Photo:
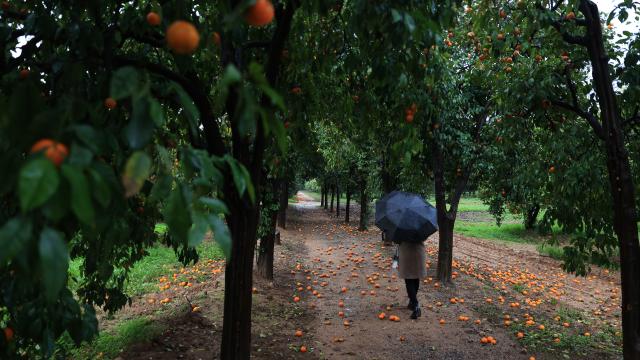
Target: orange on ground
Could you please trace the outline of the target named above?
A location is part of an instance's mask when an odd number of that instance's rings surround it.
[[[384,312],[380,312],[382,313],[378,314],[378,318],[381,320],[385,319],[386,315]]]
[[[152,11],[148,13],[146,17],[147,23],[152,26],[156,26],[160,25],[161,21],[161,18],[159,14],[155,12]]]
[[[273,20],[275,13],[274,7],[270,0],[256,0],[255,4],[249,7],[245,13],[244,17],[246,22],[250,25],[255,26],[263,26],[269,24]]]
[[[180,20],[174,22],[167,28],[166,35],[167,46],[177,54],[187,55],[196,51],[200,41],[200,36],[195,26],[189,22]]]
[[[300,347],[300,352],[302,353],[306,353],[307,351],[306,345],[305,347],[304,345]]]
[[[303,334],[302,330],[296,330],[295,335],[297,337],[302,337],[303,335]]]
[[[440,319],[439,322],[440,325],[444,325],[446,322],[444,319]]]
[[[54,165],[59,166],[69,154],[68,148],[64,144],[56,142],[50,139],[41,139],[33,145],[30,151],[32,153],[40,152],[44,150],[44,154]]]
[[[296,295],[293,299],[294,302],[299,302],[300,300],[301,299],[297,296]]]

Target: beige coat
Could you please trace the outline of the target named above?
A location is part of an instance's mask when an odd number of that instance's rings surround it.
[[[418,243],[400,242],[398,253],[399,258],[398,263],[398,269],[399,277],[405,279],[421,279],[427,276],[426,263],[426,255],[424,243]]]

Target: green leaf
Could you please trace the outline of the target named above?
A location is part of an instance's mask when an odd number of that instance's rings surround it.
[[[41,233],[38,247],[41,267],[45,298],[50,302],[54,302],[57,298],[60,291],[66,283],[69,259],[67,246],[60,233],[46,226]]]
[[[231,252],[231,243],[232,239],[227,225],[222,219],[215,215],[209,215],[207,218],[212,229],[214,234],[214,239],[217,244],[221,247],[224,253],[227,260],[230,260]]]
[[[128,67],[123,67],[115,71],[112,76],[110,88],[110,94],[114,99],[118,100],[139,94],[141,91],[141,78],[139,73],[135,68],[126,66]]]
[[[20,200],[21,209],[26,212],[31,210],[43,204],[54,194],[58,187],[60,181],[59,176],[55,167],[48,159],[39,158],[28,162],[21,170],[18,181],[18,189]]]
[[[233,158],[234,157],[226,156],[225,157],[230,167],[232,174],[233,179],[237,189],[240,196],[244,195],[245,191],[247,192],[251,201],[255,203],[255,191],[251,179],[251,177],[246,167]]]
[[[67,160],[67,163],[75,165],[84,166],[88,166],[91,162],[93,157],[93,153],[85,147],[79,145],[75,142],[72,142],[70,154]]]
[[[154,202],[160,202],[166,199],[169,194],[170,194],[173,181],[173,178],[170,176],[160,176],[155,182],[153,186],[149,197],[149,201]]]
[[[174,82],[173,87],[176,93],[185,112],[185,114],[190,124],[192,129],[196,130],[200,122],[200,114],[198,109],[191,98],[179,84],[175,83]]]
[[[192,224],[188,234],[188,243],[189,247],[195,247],[203,241],[209,227],[206,216],[205,215],[196,213],[193,218],[193,224]]]
[[[80,221],[88,225],[93,224],[95,218],[95,214],[91,199],[91,195],[89,189],[89,183],[81,168],[64,164],[61,169],[64,177],[68,180],[71,185],[71,209]]]
[[[4,262],[18,254],[23,249],[30,239],[32,234],[32,225],[30,219],[19,217],[15,217],[6,222],[2,228],[0,228],[0,250],[0,267],[4,265]]]
[[[149,113],[150,117],[154,122],[156,126],[161,126],[165,124],[165,119],[164,112],[160,103],[156,99],[152,97],[147,98],[149,105]]]
[[[168,226],[170,235],[176,239],[181,243],[187,243],[189,233],[191,226],[191,218],[189,209],[190,207],[185,197],[182,189],[182,185],[178,185],[170,194],[166,205],[163,212],[165,222]]]
[[[144,184],[145,180],[149,177],[151,170],[152,162],[150,157],[143,151],[135,151],[129,158],[126,163],[124,172],[122,176],[122,183],[125,189],[125,197],[130,197],[138,193]]]
[[[222,88],[226,88],[233,84],[239,83],[242,79],[242,76],[239,70],[233,65],[228,65],[225,69],[222,79],[220,82],[220,87]]]
[[[133,105],[133,109],[130,121],[124,129],[125,135],[130,146],[134,149],[140,149],[149,143],[151,139],[156,126],[154,116],[162,118],[158,120],[164,122],[164,116],[160,107],[156,100],[151,98],[148,96],[134,98]],[[156,109],[152,111],[152,107]]]
[[[228,208],[224,202],[218,199],[207,197],[200,197],[199,202],[206,206],[208,208],[213,212],[217,214],[221,213],[226,214],[230,213],[229,212]]]
[[[108,206],[111,200],[111,190],[108,185],[102,177],[97,171],[93,169],[89,169],[88,172],[91,186],[94,190],[92,193],[93,196],[98,202],[101,206],[106,207]]]

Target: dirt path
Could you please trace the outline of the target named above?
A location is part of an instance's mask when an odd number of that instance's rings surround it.
[[[612,275],[599,272],[588,278],[576,278],[563,272],[558,261],[541,256],[527,246],[508,246],[484,240],[455,236],[455,255],[456,278],[452,287],[443,288],[429,277],[423,282],[419,296],[423,309],[423,317],[415,321],[409,319],[410,312],[405,307],[407,301],[403,283],[390,268],[393,249],[382,246],[378,230],[359,232],[354,227],[341,224],[315,203],[304,203],[290,210],[295,230],[284,233],[285,237],[293,236],[304,242],[309,250],[305,258],[300,258],[292,272],[292,297],[299,296],[301,305],[314,310],[316,319],[305,332],[312,336],[316,345],[311,350],[322,358],[411,359],[476,359],[479,355],[491,359],[527,359],[533,355],[526,350],[528,342],[517,340],[518,330],[533,338],[552,337],[548,340],[558,344],[594,331],[590,326],[597,322],[607,322],[617,327],[616,312],[618,285]],[[584,310],[594,315],[591,319],[581,318],[575,324],[561,325],[571,319],[558,317],[558,309],[571,314]],[[437,235],[427,242],[429,266],[437,261]],[[401,317],[399,322],[377,319],[380,312]],[[563,357],[562,348],[555,353],[538,354],[538,359]],[[609,355],[598,352],[589,354],[585,352],[580,358],[600,359]],[[497,345],[482,345],[480,338],[490,336],[496,339]],[[541,324],[547,324],[544,330],[537,329]],[[469,317],[466,321],[458,320],[460,316]],[[553,333],[560,330],[568,336]],[[435,275],[430,268],[430,277]]]
[[[403,280],[397,278],[390,266],[393,248],[382,246],[379,232],[374,227],[364,232],[356,231],[356,221],[347,226],[323,209],[309,195],[298,193],[298,203],[290,206],[288,228],[281,230],[282,244],[276,246],[275,279],[271,283],[254,277],[255,287],[252,328],[252,358],[259,359],[475,359],[481,357],[487,359],[560,359],[564,358],[603,359],[619,357],[591,339],[616,336],[600,330],[609,325],[613,332],[618,330],[618,284],[616,276],[599,270],[587,279],[565,275],[557,261],[540,255],[530,247],[456,236],[454,240],[455,278],[452,286],[443,287],[435,281],[433,268],[421,285],[419,296],[423,311],[422,319],[410,320]],[[211,276],[189,288],[182,288],[173,283],[171,289],[135,300],[133,307],[123,310],[117,318],[130,318],[145,314],[166,329],[150,341],[137,344],[120,354],[120,359],[204,359],[217,357],[222,327],[223,295],[224,290],[223,263],[215,262],[197,265],[184,271],[207,271]],[[437,262],[437,235],[427,241],[428,267]],[[495,338],[496,344],[482,344],[480,340],[489,336]],[[158,300],[173,295],[171,302],[163,305]],[[401,320],[396,322],[387,319],[393,314]],[[351,213],[357,218],[358,207],[354,206]],[[384,320],[377,319],[382,311],[386,316]],[[198,306],[199,312],[192,312],[192,305]],[[152,304],[147,303],[150,297],[157,300]],[[302,336],[296,336],[296,330],[302,330]],[[306,347],[307,353],[300,352],[302,346]]]
[[[298,220],[297,227],[306,235],[303,239],[309,249],[308,258],[299,263],[298,270],[294,270],[292,296],[300,296],[303,304],[315,310],[316,320],[309,331],[315,330],[313,337],[317,344],[313,350],[323,358],[390,359],[457,359],[476,358],[479,351],[498,359],[529,358],[520,354],[521,348],[505,330],[483,321],[482,315],[475,312],[467,302],[450,304],[451,297],[463,297],[458,294],[467,284],[461,284],[452,289],[432,291],[433,284],[423,284],[419,297],[424,309],[423,316],[420,320],[409,320],[410,311],[405,308],[407,300],[403,282],[390,269],[392,249],[383,247],[375,230],[359,234],[353,227],[335,224],[321,208],[305,206],[304,210],[294,209],[291,217]],[[377,319],[380,312],[401,317],[399,322]],[[482,345],[479,340],[484,336],[493,336],[497,341],[497,345]],[[469,321],[458,321],[460,315],[469,317]],[[473,323],[479,318],[480,324]]]

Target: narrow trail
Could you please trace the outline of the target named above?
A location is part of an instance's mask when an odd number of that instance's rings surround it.
[[[562,357],[528,353],[510,324],[531,321],[527,329],[534,333],[544,319],[551,321],[559,307],[577,308],[593,314],[593,321],[608,322],[616,326],[617,299],[619,286],[612,274],[598,273],[587,278],[576,278],[563,272],[558,262],[523,248],[519,249],[488,241],[456,236],[454,245],[456,278],[452,286],[443,287],[432,279],[435,275],[433,268],[421,286],[419,297],[423,310],[422,318],[410,321],[404,284],[390,267],[393,249],[382,245],[378,229],[360,232],[353,226],[345,225],[303,194],[298,194],[299,203],[291,207],[289,229],[282,233],[286,241],[302,241],[307,251],[296,258],[290,271],[291,302],[297,296],[301,300],[294,305],[306,308],[315,318],[304,331],[309,351],[321,358],[392,359],[475,359],[481,356],[490,359],[527,359],[534,354],[539,359]],[[427,241],[428,266],[437,262],[437,235]],[[571,332],[579,334],[585,330],[586,324],[572,324]],[[496,345],[481,344],[480,339],[487,336],[495,337]],[[388,321],[390,315],[399,315],[400,322]],[[382,311],[388,316],[383,321],[377,318]],[[602,358],[602,354],[594,354],[583,358]],[[561,323],[546,326],[563,329]]]

